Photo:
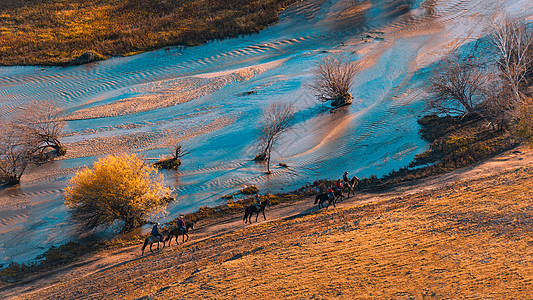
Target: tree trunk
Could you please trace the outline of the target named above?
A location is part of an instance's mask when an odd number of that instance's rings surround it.
[[[272,145],[270,145],[269,148],[267,158],[267,174],[270,174],[271,172],[269,166],[270,168],[270,163],[271,155]]]

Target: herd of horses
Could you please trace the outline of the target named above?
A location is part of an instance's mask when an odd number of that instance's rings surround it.
[[[167,241],[169,242],[168,246],[170,247],[172,238],[175,238],[176,245],[179,245],[178,237],[182,235],[182,243],[185,243],[189,238],[188,232],[193,229],[194,223],[190,222],[185,225],[185,227],[176,227],[170,230],[165,230],[161,232],[163,237],[148,236],[145,240],[142,250],[142,255],[144,254],[144,250],[149,245],[150,252],[153,252],[152,247],[153,243],[157,243],[157,250],[159,250],[159,243],[163,243],[163,249]],[[331,197],[326,193],[317,194],[314,204],[318,204],[318,208],[328,208],[332,203],[335,208],[336,201],[341,201],[345,198],[343,192],[347,192],[347,197],[350,197],[350,193],[355,195],[355,189],[359,182],[360,181],[355,175],[351,180],[343,182],[341,189],[334,190],[333,197]],[[265,208],[271,205],[270,199],[266,199],[258,204],[251,205],[245,208],[245,212],[243,220],[245,224],[248,223],[252,224],[251,219],[254,213],[257,221],[259,216],[261,213],[266,221]]]
[[[351,180],[343,182],[341,188],[334,190],[332,198],[327,193],[323,193],[319,194],[315,197],[314,205],[318,204],[319,209],[323,208],[328,208],[332,203],[335,208],[335,202],[344,200],[344,196],[343,192],[347,191],[347,197],[350,197],[350,193],[351,194],[355,195],[355,189],[359,183],[359,179],[355,175]],[[327,202],[327,205],[324,204]]]

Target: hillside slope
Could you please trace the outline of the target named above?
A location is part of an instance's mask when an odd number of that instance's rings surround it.
[[[475,167],[397,187],[385,192],[360,194],[344,202],[336,208],[317,211],[308,198],[294,205],[267,212],[269,220],[244,228],[239,216],[231,216],[214,224],[199,224],[198,233],[186,244],[165,249],[143,257],[139,256],[140,246],[93,257],[92,269],[85,266],[70,269],[46,279],[5,291],[3,296],[18,299],[123,299],[168,299],[175,298],[198,299],[256,299],[263,298],[312,299],[439,299],[443,298],[498,299],[525,299],[532,294],[533,266],[533,168],[528,166],[533,159],[533,151],[520,147]],[[104,257],[116,259],[110,264],[103,263]]]

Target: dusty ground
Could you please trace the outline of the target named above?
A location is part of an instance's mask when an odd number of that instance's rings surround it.
[[[178,298],[197,299],[240,299],[277,298],[300,299],[459,299],[530,299],[532,294],[533,266],[533,168],[529,166],[533,160],[533,151],[522,146],[474,167],[400,186],[378,193],[361,193],[339,204],[337,208],[318,211],[310,199],[269,209],[267,213],[268,220],[244,227],[240,214],[221,220],[199,223],[189,242],[140,257],[140,246],[92,255],[82,262],[40,279],[2,291],[0,297],[18,299],[162,299]]]

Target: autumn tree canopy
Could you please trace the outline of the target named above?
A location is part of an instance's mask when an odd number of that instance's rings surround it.
[[[77,172],[70,181],[70,185],[65,189],[65,203],[69,206],[72,217],[88,229],[93,230],[99,227],[109,227],[119,221],[120,230],[124,232],[140,226],[146,223],[146,217],[151,213],[157,213],[164,212],[166,206],[170,201],[171,190],[164,186],[163,178],[155,168],[145,163],[136,154],[112,155],[101,158],[90,168],[86,168]]]

